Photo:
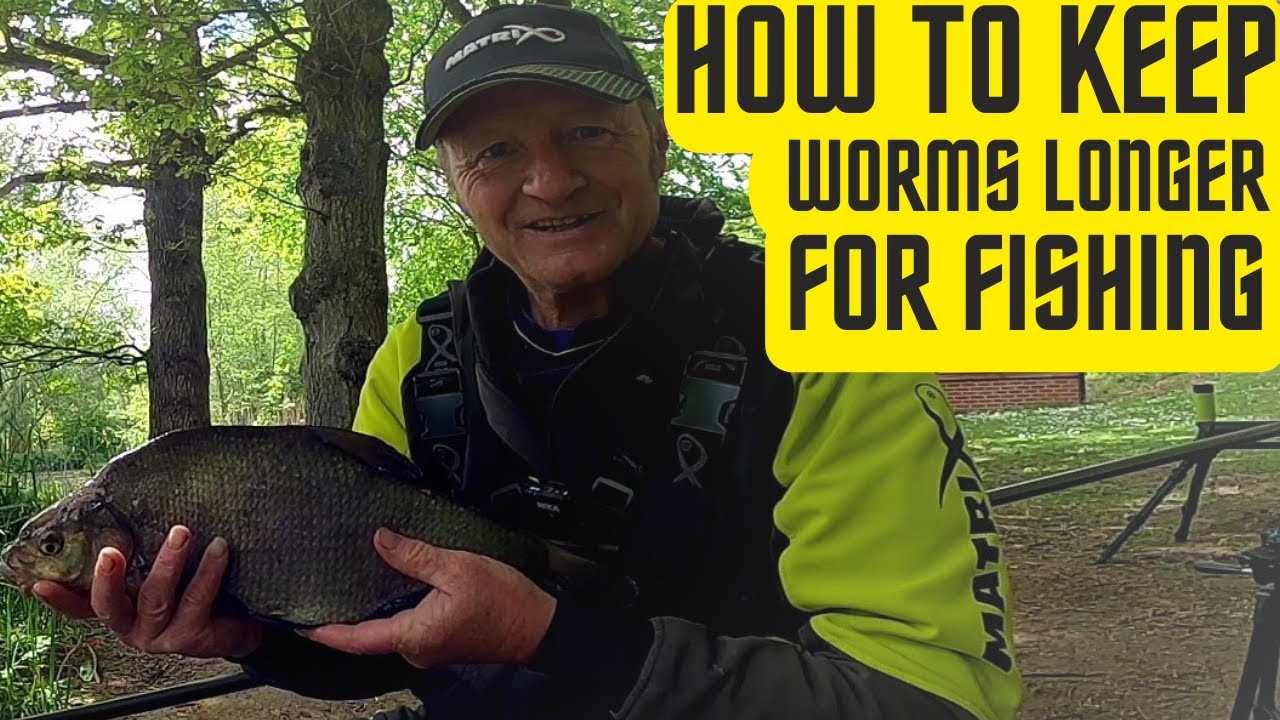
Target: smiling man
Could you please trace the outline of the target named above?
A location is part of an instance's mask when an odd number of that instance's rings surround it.
[[[319,698],[356,698],[409,688],[424,704],[398,714],[436,720],[499,719],[841,718],[847,720],[1010,720],[1021,702],[1006,564],[974,464],[945,397],[931,374],[788,374],[771,365],[764,348],[764,260],[760,248],[721,235],[724,218],[710,201],[659,194],[669,144],[649,83],[632,54],[604,22],[585,12],[539,3],[486,10],[445,43],[426,70],[426,113],[416,145],[436,151],[454,194],[485,244],[469,273],[393,329],[369,368],[355,425],[413,458],[436,491],[608,567],[615,580],[587,590],[542,587],[499,562],[384,533],[370,539],[390,566],[435,588],[420,604],[384,619],[299,633],[210,615],[212,599],[227,553],[209,557],[181,602],[172,573],[155,575],[135,610],[120,592],[121,563],[100,565],[93,606],[134,648],[229,657],[270,684]],[[161,568],[181,567],[181,542],[155,560]],[[88,610],[45,588],[54,605]]]

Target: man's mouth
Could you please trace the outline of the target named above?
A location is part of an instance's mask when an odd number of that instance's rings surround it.
[[[526,224],[525,228],[540,232],[563,232],[583,226],[603,213],[596,212],[581,215],[542,219]]]

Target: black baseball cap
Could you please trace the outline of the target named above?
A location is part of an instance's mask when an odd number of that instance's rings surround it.
[[[448,116],[465,100],[478,91],[503,82],[522,79],[544,81],[590,92],[613,102],[628,103],[646,95],[653,97],[652,87],[637,60],[611,27],[593,14],[563,6],[537,3],[497,6],[474,17],[443,44],[427,65],[424,89],[426,115],[419,128],[415,143],[418,150],[429,148]]]

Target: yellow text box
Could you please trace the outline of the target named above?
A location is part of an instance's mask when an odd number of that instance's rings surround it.
[[[665,26],[665,120],[674,141],[695,152],[752,154],[749,191],[754,214],[766,234],[766,343],[773,362],[789,371],[1265,371],[1280,364],[1280,326],[1275,275],[1280,231],[1270,208],[1280,200],[1280,63],[1276,59],[1276,4],[1267,2],[914,4],[893,0],[847,4],[770,5],[682,0],[671,7]]]

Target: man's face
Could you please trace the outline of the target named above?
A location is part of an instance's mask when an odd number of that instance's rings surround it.
[[[559,86],[529,81],[507,83],[475,95],[453,114],[440,135],[444,145],[443,162],[463,209],[468,213],[491,252],[515,271],[534,292],[568,293],[603,282],[648,236],[658,214],[658,177],[665,168],[666,133],[649,131],[639,105],[619,105]]]

